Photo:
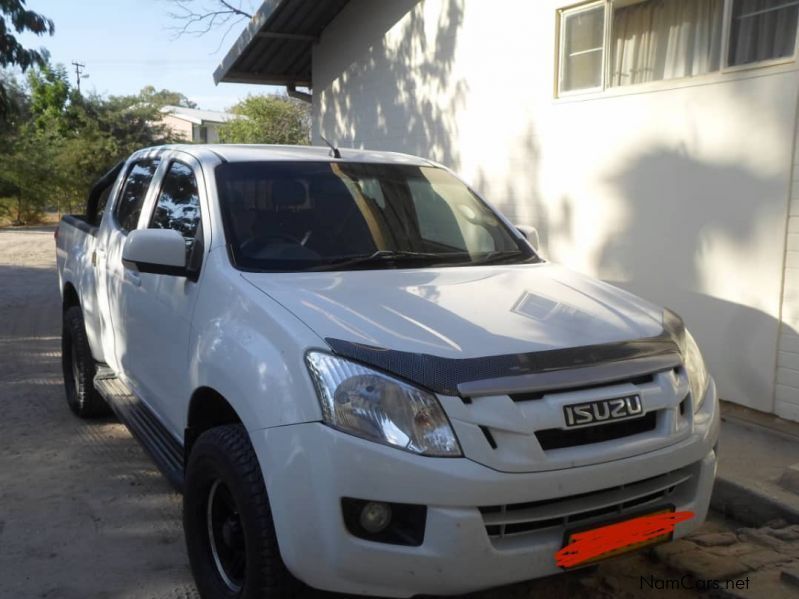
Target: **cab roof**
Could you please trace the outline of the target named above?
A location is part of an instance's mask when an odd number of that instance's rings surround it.
[[[182,144],[163,146],[150,150],[180,150],[201,159],[211,153],[228,162],[276,161],[353,162],[399,164],[422,166],[434,166],[433,162],[422,158],[402,153],[339,148],[341,159],[332,158],[330,148],[323,146],[210,144]]]

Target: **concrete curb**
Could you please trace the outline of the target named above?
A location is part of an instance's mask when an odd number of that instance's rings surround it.
[[[781,519],[792,524],[799,523],[799,497],[790,493],[787,498],[783,497],[786,492],[778,488],[772,489],[758,488],[729,479],[717,475],[711,499],[711,508],[746,525],[760,527],[773,520]]]

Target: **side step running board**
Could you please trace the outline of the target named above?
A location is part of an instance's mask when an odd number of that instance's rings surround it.
[[[152,412],[109,367],[103,365],[98,367],[94,380],[94,386],[97,391],[109,405],[123,424],[128,428],[148,453],[165,476],[178,492],[182,492],[184,468],[183,459],[184,454],[182,445],[164,426]]]

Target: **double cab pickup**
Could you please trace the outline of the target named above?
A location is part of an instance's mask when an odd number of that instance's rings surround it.
[[[183,497],[185,536],[191,568],[203,598],[299,597],[310,587],[343,593],[403,597],[419,594],[458,594],[553,574],[641,545],[627,544],[577,563],[560,559],[576,533],[674,512],[674,525],[648,541],[664,542],[695,530],[706,517],[716,467],[719,409],[716,388],[693,338],[675,313],[541,258],[534,230],[515,226],[446,168],[422,158],[392,153],[307,147],[186,145],[141,149],[111,171],[92,188],[84,215],[64,217],[57,231],[57,264],[63,304],[63,369],[68,405],[81,418],[113,411],[128,426]]]

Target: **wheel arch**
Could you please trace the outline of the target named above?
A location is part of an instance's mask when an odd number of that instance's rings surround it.
[[[196,389],[192,395],[189,404],[186,427],[184,435],[184,463],[187,464],[193,443],[204,432],[214,427],[229,424],[242,424],[242,419],[229,401],[219,392],[209,386],[203,386]]]

